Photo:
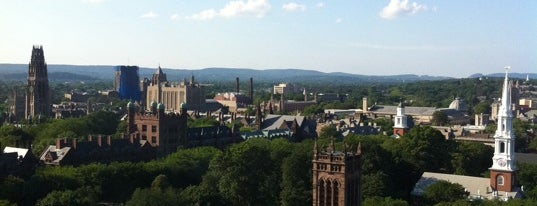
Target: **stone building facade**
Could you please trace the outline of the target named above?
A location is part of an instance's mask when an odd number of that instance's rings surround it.
[[[361,198],[362,194],[361,185],[361,177],[362,173],[361,164],[361,147],[359,144],[355,153],[346,151],[347,149],[345,145],[343,153],[335,150],[333,138],[327,151],[319,151],[317,148],[317,142],[315,142],[313,164],[313,193],[313,206],[351,206],[361,205]]]
[[[44,56],[43,47],[41,46],[34,46],[32,52],[31,60],[28,68],[27,89],[26,93],[26,97],[25,118],[31,118],[41,116],[47,117],[51,115],[51,96],[49,87],[47,67]]]
[[[192,76],[189,82],[183,80],[180,84],[174,85],[167,81],[166,76],[159,67],[156,73],[152,76],[151,80],[142,80],[143,106],[148,107],[153,102],[163,103],[166,107],[166,111],[170,111],[172,112],[179,111],[182,103],[186,103],[187,110],[205,110],[205,93],[203,88],[199,83],[195,82],[194,76]]]

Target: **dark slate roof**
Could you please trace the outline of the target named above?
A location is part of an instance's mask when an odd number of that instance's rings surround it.
[[[405,106],[405,113],[406,115],[417,116],[432,116],[432,114],[436,111],[436,107],[417,107]],[[389,114],[396,114],[398,106],[380,105],[375,105],[370,108],[370,111],[374,113]]]

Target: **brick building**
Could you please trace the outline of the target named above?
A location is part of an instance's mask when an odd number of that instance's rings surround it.
[[[220,148],[224,147],[232,143],[240,141],[240,137],[237,137],[237,132],[223,125],[192,128],[187,127],[188,116],[187,109],[188,107],[186,103],[181,104],[180,113],[170,112],[166,113],[164,104],[153,102],[150,105],[150,111],[138,112],[133,102],[128,102],[127,126],[127,134],[131,135],[142,140],[146,140],[153,147],[157,148],[157,156],[164,156],[174,152],[180,146],[185,148],[201,146],[212,146]]]

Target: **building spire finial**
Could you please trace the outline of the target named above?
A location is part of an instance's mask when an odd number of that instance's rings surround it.
[[[329,147],[329,151],[330,153],[334,153],[335,151],[334,138],[332,135],[331,140]]]

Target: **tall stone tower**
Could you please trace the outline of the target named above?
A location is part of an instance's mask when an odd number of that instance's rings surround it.
[[[41,46],[33,46],[32,54],[28,69],[28,71],[26,101],[25,114],[25,118],[29,119],[41,115],[45,117],[49,117],[51,113],[51,98],[48,80],[48,76],[47,67],[44,56],[43,47]]]
[[[313,199],[313,206],[354,206],[361,205],[361,172],[361,147],[359,144],[355,153],[346,151],[347,149],[345,145],[343,152],[335,151],[333,138],[327,151],[319,151],[317,148],[317,142],[315,142],[313,164]]]
[[[407,118],[405,114],[405,107],[403,102],[401,101],[398,106],[397,109],[397,115],[396,113],[393,129],[393,134],[399,136],[404,136],[407,132],[408,131]]]
[[[511,86],[508,77],[508,67],[507,67],[502,93],[501,104],[498,112],[497,123],[497,129],[494,136],[495,142],[493,161],[493,165],[490,169],[490,180],[491,188],[496,191],[512,192],[515,188],[516,161],[515,150],[515,141],[514,132],[512,129],[512,120],[513,116],[511,108]]]

